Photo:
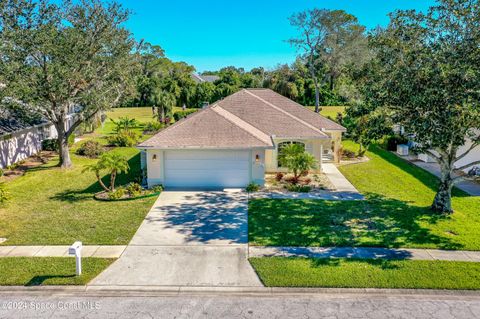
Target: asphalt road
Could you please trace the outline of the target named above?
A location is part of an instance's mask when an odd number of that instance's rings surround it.
[[[65,295],[49,296],[24,293],[0,293],[0,318],[168,318],[333,318],[337,319],[344,318],[423,318],[480,318],[480,296],[431,295],[433,296],[417,295],[335,294],[253,296],[219,295],[202,296],[198,295],[156,296],[124,295],[115,297],[106,295],[88,296]]]

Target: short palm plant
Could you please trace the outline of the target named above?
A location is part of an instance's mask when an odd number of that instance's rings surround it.
[[[293,180],[295,184],[299,179],[302,174],[303,173],[316,168],[317,162],[314,156],[310,154],[305,151],[303,146],[298,144],[291,144],[284,147],[281,151],[279,158],[279,160],[282,166],[286,167],[289,171],[293,173],[294,177]]]
[[[113,129],[117,132],[124,130],[128,130],[127,131],[138,126],[138,123],[136,119],[127,117],[120,117],[120,118],[116,120],[110,119],[115,125],[115,129]]]
[[[115,181],[118,174],[124,172],[128,172],[129,168],[128,162],[126,157],[119,154],[113,152],[109,152],[102,155],[98,161],[94,164],[87,166],[84,171],[90,171],[95,173],[99,183],[104,190],[108,192],[112,192],[115,191]],[[102,180],[102,176],[101,176],[104,171],[110,174],[110,184],[108,187]]]

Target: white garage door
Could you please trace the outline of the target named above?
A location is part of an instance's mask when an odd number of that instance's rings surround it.
[[[165,151],[165,186],[170,187],[209,187],[213,188],[222,187],[244,187],[249,183],[250,175],[249,167],[250,163],[249,159],[250,155],[250,151],[212,150],[206,150],[202,151],[196,150],[181,150],[177,151]]]

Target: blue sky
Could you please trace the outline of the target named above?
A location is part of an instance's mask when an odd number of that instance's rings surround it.
[[[397,9],[410,9],[425,10],[435,2],[431,0],[276,0],[202,0],[117,0],[134,12],[127,26],[137,38],[162,46],[166,52],[167,57],[175,61],[184,61],[195,66],[197,71],[214,70],[231,65],[248,69],[258,66],[270,68],[280,63],[291,63],[295,58],[296,52],[285,40],[290,38],[296,33],[287,20],[292,13],[312,8],[342,9],[356,16],[362,24],[370,28],[388,24],[388,13]]]

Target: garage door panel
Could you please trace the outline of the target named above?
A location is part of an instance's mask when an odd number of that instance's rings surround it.
[[[249,181],[250,152],[246,151],[217,151],[213,150],[203,151],[195,151],[188,150],[184,151],[167,151],[165,154],[165,186],[170,187],[243,187],[247,185]]]
[[[239,169],[248,170],[249,163],[245,161],[243,162],[228,160],[172,160],[167,164],[168,170],[209,170],[219,170],[226,169],[224,170],[233,169],[237,170]]]

